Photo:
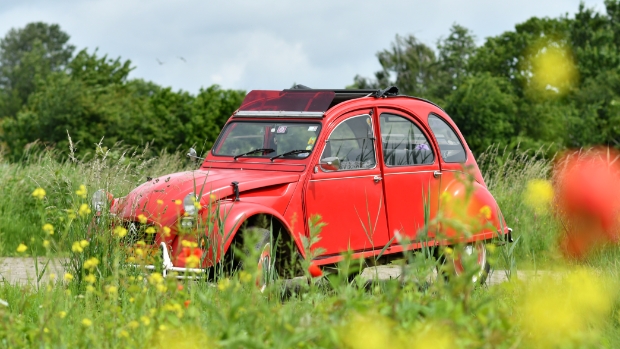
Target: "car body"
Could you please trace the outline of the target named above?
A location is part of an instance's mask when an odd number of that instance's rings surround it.
[[[172,174],[149,180],[121,198],[113,199],[109,210],[134,235],[153,226],[146,245],[163,247],[166,270],[179,270],[186,267],[186,239],[197,239],[180,233],[182,227],[198,227],[197,219],[203,222],[199,232],[213,248],[206,248],[204,243],[192,245],[202,251],[199,269],[209,268],[222,259],[245,227],[256,225],[257,217],[268,217],[271,231],[292,242],[302,257],[309,257],[303,241],[310,233],[309,219],[318,214],[325,224],[319,235],[320,240],[310,248],[321,253],[313,258],[313,265],[335,264],[342,259],[342,253],[350,250],[354,259],[396,255],[406,250],[451,243],[447,237],[455,237],[465,242],[487,241],[496,237],[510,234],[493,197],[488,190],[472,153],[457,126],[441,108],[427,100],[401,95],[393,88],[384,90],[329,90],[295,89],[279,91],[252,91],[222,129],[220,136],[197,170]],[[427,227],[441,212],[451,211],[441,206],[468,195],[458,209],[482,222],[472,234],[460,235],[448,226]],[[256,149],[269,149],[246,155],[241,154]],[[290,150],[298,150],[294,154],[281,156]],[[445,236],[437,235],[442,228]]]

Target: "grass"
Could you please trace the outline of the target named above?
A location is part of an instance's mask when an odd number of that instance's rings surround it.
[[[217,274],[212,283],[180,281],[124,265],[125,257],[113,237],[97,237],[79,251],[71,251],[72,244],[87,235],[85,227],[91,216],[78,211],[95,189],[103,188],[122,196],[144,179],[194,167],[179,154],[164,154],[152,159],[144,159],[139,153],[100,150],[89,160],[61,160],[52,151],[33,156],[21,164],[0,163],[0,254],[15,255],[19,244],[26,244],[31,255],[50,257],[61,255],[80,263],[69,276],[59,275],[48,283],[24,285],[0,284],[0,299],[7,301],[9,306],[0,305],[0,348],[292,348],[595,348],[620,346],[618,284],[618,247],[610,246],[583,262],[563,262],[555,246],[560,228],[552,214],[536,211],[523,203],[528,181],[548,178],[552,163],[533,152],[501,153],[497,148],[478,158],[487,183],[519,241],[512,255],[520,269],[550,269],[558,271],[557,277],[544,278],[541,282],[516,280],[491,287],[474,287],[468,274],[428,282],[437,263],[428,253],[407,253],[403,257],[406,279],[368,282],[359,277],[352,280],[344,271],[357,262],[346,259],[334,273],[315,279],[305,276],[293,287],[278,279],[261,294],[254,285],[257,271],[251,267],[229,275]],[[37,200],[30,195],[37,186],[47,190],[46,200]],[[502,269],[500,250],[499,246],[489,256],[496,266]],[[52,222],[56,230],[53,236],[48,235],[41,228],[45,222]],[[90,193],[86,198],[75,193],[83,183]],[[243,265],[251,266],[257,256],[250,252]],[[98,264],[82,267],[90,258],[97,258]],[[44,240],[52,241],[47,249],[43,245]],[[459,252],[447,255],[448,261]]]

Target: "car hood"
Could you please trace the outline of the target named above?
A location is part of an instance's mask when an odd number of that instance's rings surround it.
[[[167,175],[153,179],[142,184],[129,193],[126,197],[119,199],[115,212],[124,217],[135,216],[140,213],[144,213],[148,217],[153,217],[172,208],[176,212],[174,200],[183,200],[189,193],[193,192],[200,196],[200,200],[203,204],[209,201],[209,197],[214,194],[217,199],[222,199],[233,195],[232,182],[237,182],[240,192],[287,183],[298,182],[300,174],[266,172],[258,170],[220,169],[212,169],[181,172]]]

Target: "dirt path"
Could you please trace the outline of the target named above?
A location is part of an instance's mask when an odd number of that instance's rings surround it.
[[[0,257],[0,282],[6,282],[12,284],[18,283],[21,284],[36,284],[37,276],[34,258],[28,258],[10,257],[2,258]],[[400,278],[401,272],[400,267],[391,265],[385,266],[371,267],[364,269],[362,276],[367,279],[372,279],[376,277],[383,280]],[[37,261],[40,274],[43,274],[39,282],[44,282],[48,281],[51,274],[55,274],[58,278],[62,278],[64,274],[61,263],[61,259],[51,259],[46,269],[47,258],[39,258]],[[501,283],[507,281],[506,272],[503,270],[494,270],[487,280],[487,284],[492,285]],[[544,277],[549,273],[544,271],[532,272],[519,271],[516,276],[520,279],[529,279],[537,277]],[[45,267],[45,273],[42,272]]]

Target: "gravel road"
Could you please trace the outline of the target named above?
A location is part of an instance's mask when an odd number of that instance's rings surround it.
[[[4,258],[0,257],[0,282],[6,282],[12,284],[18,283],[24,285],[30,283],[35,284],[37,277],[34,258],[30,258],[8,257]],[[367,279],[372,279],[376,277],[383,280],[390,279],[394,279],[400,277],[401,273],[400,267],[393,265],[387,265],[385,266],[371,267],[364,269],[362,276]],[[40,274],[46,268],[40,281],[45,283],[49,278],[50,274],[55,274],[61,278],[64,274],[60,259],[51,259],[46,269],[47,258],[39,258],[37,262]],[[495,270],[491,274],[486,283],[492,285],[507,281],[505,270]],[[546,276],[549,273],[545,271],[529,272],[519,271],[516,276],[520,279],[527,279]]]

